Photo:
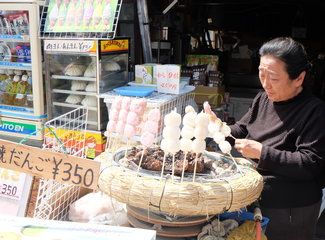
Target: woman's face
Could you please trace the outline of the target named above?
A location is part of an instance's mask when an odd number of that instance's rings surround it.
[[[302,85],[305,74],[305,72],[301,73],[297,79],[290,79],[285,67],[287,65],[282,61],[269,55],[261,56],[259,68],[259,75],[260,81],[269,99],[274,102],[285,101],[290,99],[294,97],[300,93],[302,89]]]

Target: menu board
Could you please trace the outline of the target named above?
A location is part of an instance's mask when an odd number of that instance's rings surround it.
[[[117,7],[118,0],[53,0],[49,0],[49,4],[45,23],[44,32],[107,32],[112,31]]]

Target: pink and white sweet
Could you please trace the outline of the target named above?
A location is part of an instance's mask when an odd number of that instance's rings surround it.
[[[136,127],[134,125],[126,124],[124,128],[124,133],[123,133],[125,137],[130,138],[134,137],[136,134]]]
[[[140,140],[141,144],[145,147],[147,148],[151,146],[154,142],[155,138],[154,134],[153,134],[149,132],[145,132],[141,135]]]

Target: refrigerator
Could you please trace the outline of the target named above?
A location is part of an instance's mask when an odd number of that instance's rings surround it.
[[[44,56],[45,68],[46,90],[47,112],[50,119],[54,119],[70,112],[83,106],[88,108],[86,145],[88,149],[86,155],[89,158],[93,158],[101,153],[105,149],[106,138],[103,133],[106,129],[108,118],[108,114],[107,107],[100,95],[113,89],[127,84],[129,80],[129,46],[130,42],[128,38],[121,38],[109,40],[90,40],[68,39],[44,39]],[[71,119],[66,118],[60,123],[67,126]],[[79,117],[75,115],[75,120]],[[52,139],[46,139],[47,142]]]
[[[41,43],[38,36],[40,15],[40,1],[12,1],[0,1],[0,136],[3,138],[15,138],[19,139],[26,138],[33,140],[42,140],[43,136],[42,125],[46,118],[43,83],[42,64]]]

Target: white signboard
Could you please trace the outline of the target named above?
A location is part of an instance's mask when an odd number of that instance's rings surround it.
[[[33,179],[31,175],[8,169],[4,168],[0,168],[0,214],[4,214],[14,216],[21,216],[21,217],[25,216],[31,189]]]
[[[25,183],[26,175],[26,174],[2,168],[0,168],[0,197],[8,198],[10,199],[19,200],[21,199]]]
[[[44,50],[47,51],[52,51],[71,52],[93,52],[97,49],[95,41],[88,41],[68,40],[45,40],[44,43]]]
[[[164,93],[179,94],[180,86],[180,66],[178,65],[171,65],[173,64],[167,65],[168,64],[164,65],[159,65],[155,66],[156,70],[157,78],[157,88],[158,92]]]

